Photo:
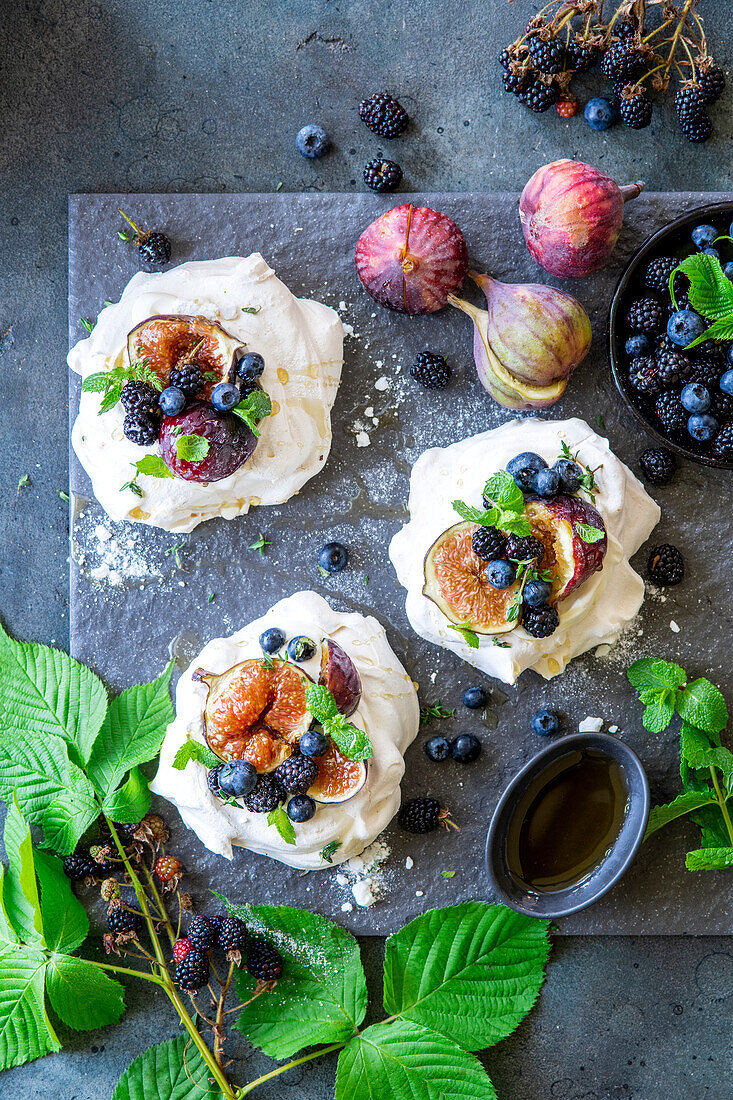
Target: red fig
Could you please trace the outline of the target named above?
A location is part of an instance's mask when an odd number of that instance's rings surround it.
[[[361,697],[362,689],[359,674],[352,660],[339,644],[328,638],[322,647],[321,666],[319,683],[328,687],[334,696],[338,710],[348,718],[358,707]]]
[[[644,186],[643,181],[619,187],[612,178],[592,166],[579,161],[564,159],[546,165],[537,170],[524,187],[520,200],[520,218],[527,247],[536,262],[551,274],[562,277],[583,277],[594,273],[606,265],[618,239],[622,227],[624,203],[638,196]]]
[[[460,229],[450,218],[429,208],[403,204],[386,212],[369,225],[361,235],[356,245],[355,260],[358,275],[367,291],[379,304],[396,311],[412,315],[434,313],[447,303],[448,295],[460,289],[468,268],[468,257],[465,239]]]
[[[177,476],[185,480],[201,482],[214,482],[230,476],[251,456],[257,446],[257,436],[234,415],[217,413],[209,404],[202,402],[192,402],[181,414],[163,417],[159,439],[162,457],[169,469]],[[208,446],[199,446],[201,457],[197,459],[186,459],[183,444],[192,436],[200,437]]]

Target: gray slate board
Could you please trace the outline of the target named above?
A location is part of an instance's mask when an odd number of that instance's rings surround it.
[[[655,541],[673,541],[685,555],[688,576],[680,587],[646,599],[640,620],[608,657],[583,656],[550,684],[527,672],[513,689],[496,684],[485,720],[460,706],[463,690],[480,678],[455,657],[412,635],[404,611],[404,599],[385,551],[404,518],[410,467],[421,451],[503,423],[509,416],[483,392],[472,366],[470,321],[450,308],[431,318],[408,318],[384,312],[364,293],[354,272],[353,246],[361,230],[379,213],[406,198],[450,214],[466,233],[472,266],[507,281],[544,281],[525,250],[512,194],[343,195],[339,194],[179,195],[79,195],[70,197],[70,343],[84,335],[78,318],[94,318],[106,299],[116,300],[137,267],[132,250],[117,239],[120,205],[141,225],[164,228],[175,242],[174,262],[260,251],[294,292],[337,306],[356,335],[345,340],[345,368],[334,412],[333,450],[324,471],[284,506],[256,511],[233,522],[213,521],[180,538],[144,527],[106,524],[117,544],[102,551],[93,530],[106,518],[91,497],[89,481],[71,453],[71,483],[76,499],[71,566],[71,643],[73,655],[95,667],[114,690],[156,675],[172,650],[184,668],[204,640],[231,632],[298,588],[314,588],[339,607],[376,614],[419,687],[423,704],[439,699],[459,712],[440,729],[480,732],[486,751],[474,767],[429,763],[422,750],[425,729],[407,754],[403,796],[431,793],[449,805],[463,831],[413,838],[392,827],[386,835],[393,851],[384,869],[385,898],[372,908],[341,912],[351,893],[337,884],[333,870],[304,875],[240,850],[231,864],[210,854],[182,828],[170,806],[159,806],[174,826],[173,845],[191,871],[192,890],[201,897],[214,886],[236,901],[279,901],[314,908],[360,934],[386,934],[427,908],[488,895],[482,861],[487,822],[501,791],[515,771],[541,747],[529,728],[529,717],[542,704],[564,711],[568,731],[590,713],[617,725],[645,763],[656,800],[667,800],[678,788],[676,736],[646,734],[624,668],[639,655],[675,658],[693,674],[708,674],[733,697],[729,652],[732,607],[719,594],[721,545],[727,545],[733,481],[730,474],[687,463],[671,485],[656,493],[664,512]],[[563,934],[723,934],[733,932],[733,898],[715,873],[692,875],[684,870],[684,852],[695,845],[696,829],[679,823],[648,842],[627,878],[594,907],[559,923]],[[584,302],[594,324],[594,347],[560,402],[545,413],[552,418],[602,418],[613,450],[633,468],[647,439],[620,402],[611,377],[604,338],[610,296],[624,264],[646,236],[680,213],[728,195],[646,194],[627,207],[625,227],[610,266],[592,279],[562,284]],[[406,375],[415,352],[426,348],[447,354],[455,373],[451,389],[427,394]],[[351,548],[351,569],[327,581],[319,576],[316,552],[329,539],[341,539]],[[89,572],[105,558],[113,564],[124,558],[120,586],[93,581]],[[262,530],[272,543],[264,557],[248,548]],[[364,422],[370,429],[370,446],[357,448],[355,433]],[[78,395],[74,377],[70,382],[70,416],[74,417]],[[363,410],[371,406],[380,424],[373,426]],[[383,375],[391,381],[386,392],[374,387]],[[439,872],[457,871],[448,881]]]

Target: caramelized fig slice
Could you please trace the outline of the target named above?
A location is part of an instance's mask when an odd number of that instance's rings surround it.
[[[556,603],[564,599],[588,580],[594,573],[602,568],[607,548],[607,538],[603,518],[594,506],[580,497],[561,495],[553,499],[528,502],[524,511],[532,527],[532,534],[542,542],[545,548],[545,555],[542,561],[542,568],[548,570],[553,576],[551,602]],[[578,533],[578,524],[589,526],[603,532],[603,537],[593,543],[585,542]]]
[[[317,802],[324,804],[335,804],[345,802],[359,792],[367,780],[367,761],[352,761],[343,756],[332,741],[327,753],[318,759],[318,777],[307,793]]]
[[[339,711],[348,718],[357,708],[361,699],[362,687],[358,672],[352,660],[340,645],[329,638],[323,642],[319,683],[326,686],[333,694]]]
[[[276,658],[266,662],[256,657],[236,665],[221,674],[214,674],[198,668],[193,674],[194,679],[206,684],[209,689],[204,715],[206,737],[211,749],[224,760],[246,759],[261,773],[272,771],[290,755],[303,732],[309,728],[312,718],[306,704],[306,690],[314,682],[302,669]]]
[[[486,562],[475,554],[472,548],[472,535],[478,525],[468,522],[463,522],[452,526],[442,533],[426,554],[424,568],[425,582],[422,593],[438,606],[452,623],[468,624],[476,634],[493,635],[511,631],[517,623],[507,620],[507,612],[512,603],[518,586],[516,582],[506,589],[498,590],[491,586],[486,578]]]
[[[199,396],[207,400],[214,385],[220,382],[233,380],[238,360],[243,347],[242,342],[230,335],[218,324],[200,316],[184,315],[157,315],[146,319],[129,333],[127,341],[128,353],[130,363],[146,359],[166,387],[172,369],[190,362],[199,367],[206,377],[206,383]]]

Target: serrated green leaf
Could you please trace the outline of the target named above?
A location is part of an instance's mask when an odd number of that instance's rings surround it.
[[[260,420],[270,415],[272,411],[271,399],[267,393],[260,389],[255,389],[247,397],[231,410],[235,415],[245,423],[255,436],[261,436],[257,425]]]
[[[591,544],[595,543],[601,540],[605,537],[605,531],[584,523],[575,523],[575,531],[584,543]]]
[[[699,678],[687,684],[685,690],[677,694],[676,708],[681,717],[693,726],[710,733],[718,733],[726,727],[728,720],[728,713],[724,698],[718,688],[705,678]]]
[[[680,817],[707,805],[715,800],[715,794],[708,788],[704,791],[684,791],[668,804],[655,806],[651,809],[645,834],[645,840],[661,828]]]
[[[709,870],[722,870],[733,867],[733,847],[727,846],[719,848],[704,848],[688,852],[686,857],[685,864],[688,870],[694,871]]]
[[[674,715],[674,707],[672,703],[666,699],[660,698],[660,699],[647,705],[644,710],[642,720],[643,727],[650,732],[659,733],[666,729],[670,723]]]
[[[547,935],[548,922],[520,915],[505,907],[479,902],[471,902],[430,911],[417,918],[387,940],[384,973],[384,1005],[386,1012],[428,1026],[469,1050],[485,1049],[511,1033],[533,1006],[544,979],[544,968],[550,950]]]
[[[35,869],[40,887],[40,903],[44,937],[48,951],[70,953],[77,949],[88,935],[89,921],[84,907],[74,894],[69,879],[64,872],[62,861],[57,857],[36,848],[34,854]]]
[[[497,509],[493,508],[488,510],[483,510],[472,507],[459,500],[454,500],[451,505],[461,518],[466,521],[476,523],[482,526],[494,526],[499,514]]]
[[[483,492],[484,497],[501,510],[520,514],[524,508],[524,497],[521,490],[517,485],[512,475],[505,470],[499,470],[487,480]]]
[[[473,629],[469,623],[462,623],[458,624],[450,623],[448,627],[458,632],[469,647],[475,649],[479,649],[479,639],[477,634]]]
[[[49,960],[46,976],[46,988],[51,1006],[64,1024],[76,1030],[92,1030],[117,1022],[125,1011],[124,990],[121,984],[108,976],[91,962],[64,954],[52,954]]]
[[[127,771],[154,758],[158,753],[167,727],[174,717],[169,688],[173,665],[172,660],[163,673],[154,681],[129,688],[111,702],[88,763],[87,774],[99,795],[103,798],[113,791]]]
[[[37,948],[20,944],[7,944],[0,951],[0,1071],[23,1064],[51,1052],[60,1050],[60,1044],[45,1010],[44,993],[46,956]]]
[[[323,723],[337,716],[339,712],[333,693],[324,685],[312,685],[306,689],[306,704],[313,717],[319,722]]]
[[[123,786],[112,792],[104,799],[103,810],[106,816],[114,822],[132,824],[140,821],[150,809],[151,801],[148,780],[136,765],[130,771],[128,778]]]
[[[733,313],[713,322],[706,331],[686,346],[686,349],[691,349],[709,340],[717,340],[728,341],[733,340]]]
[[[16,801],[10,803],[5,820],[3,838],[10,869],[4,881],[3,897],[8,918],[22,941],[27,944],[44,946],[42,919],[34,865],[34,855],[29,826],[20,812]]]
[[[77,770],[69,773],[68,786],[45,810],[41,819],[44,835],[44,845],[63,855],[71,853],[75,848],[80,838],[99,817],[100,808],[93,791],[85,776]]]
[[[731,840],[720,806],[713,797],[711,792],[710,803],[692,813],[691,820],[701,828],[701,847],[719,848],[728,846]],[[733,798],[728,798],[727,805],[729,816],[733,816]]]
[[[71,784],[75,784],[74,790],[87,790],[87,800],[93,797],[93,791],[80,769],[69,761],[67,743],[60,737],[50,734],[41,737],[18,730],[8,730],[0,739],[0,798],[7,803],[11,802],[15,791],[21,811],[28,821],[41,822],[47,807],[67,792]]]
[[[275,827],[280,836],[288,845],[296,845],[296,834],[293,825],[284,808],[280,805],[267,814],[267,821],[268,825]]]
[[[638,691],[651,690],[658,692],[680,687],[687,681],[687,673],[677,664],[652,658],[643,658],[634,662],[627,671],[627,678]]]
[[[117,405],[121,399],[122,387],[121,383],[110,387],[100,403],[98,411],[98,415],[102,415],[109,411]]]
[[[208,454],[210,447],[209,441],[200,435],[195,434],[179,435],[176,441],[176,450],[177,456],[181,461],[190,462],[195,462],[203,460]]]
[[[501,512],[497,521],[496,526],[507,533],[514,534],[520,537],[525,537],[531,534],[531,526],[528,520],[523,516],[505,512]]]
[[[188,763],[192,760],[200,762],[208,769],[215,767],[222,763],[221,759],[207,746],[188,737],[181,747],[176,751],[172,767],[177,770],[184,770]]]
[[[173,478],[173,474],[166,464],[161,456],[156,454],[147,454],[134,464],[138,473],[160,479]]]
[[[496,1093],[490,1080],[478,1059],[442,1036],[415,1023],[401,1020],[390,1024],[380,1023],[372,1025],[348,1043],[339,1056],[336,1080],[335,1100],[374,1100],[378,1097],[388,1097],[392,1100],[496,1100]]]
[[[13,640],[0,626],[0,663],[2,670],[0,681],[0,731],[15,730],[42,739],[49,735],[59,736],[68,743],[71,759],[82,766],[87,761],[107,708],[107,694],[101,681],[92,671],[61,651],[35,643],[24,643]]]
[[[132,1062],[120,1079],[115,1089],[112,1100],[214,1100],[222,1096],[219,1087],[209,1082],[209,1071],[199,1051],[191,1042],[186,1032],[150,1048]]]
[[[0,863],[0,951],[4,947],[6,943],[16,943],[20,942],[17,933],[9,919],[5,905],[4,894],[6,874],[6,868]]]
[[[285,906],[236,906],[222,899],[228,911],[245,922],[251,934],[272,940],[283,957],[283,975],[272,992],[264,994],[243,1009],[235,1025],[251,1042],[273,1058],[287,1058],[305,1047],[343,1041],[354,1035],[366,1012],[367,990],[357,942],[348,932],[318,914]],[[252,996],[257,982],[245,972],[241,970],[237,976],[237,989],[243,1001]]]
[[[696,253],[681,261],[677,269],[687,276],[690,281],[688,292],[691,307],[705,318],[715,320],[733,313],[733,284],[725,275],[718,258],[704,253]]]
[[[323,723],[324,732],[333,740],[340,753],[349,760],[356,761],[370,760],[374,756],[372,743],[367,733],[346,720],[343,715],[339,714]]]
[[[82,392],[106,392],[110,386],[110,376],[108,372],[96,372],[84,378],[81,386]]]

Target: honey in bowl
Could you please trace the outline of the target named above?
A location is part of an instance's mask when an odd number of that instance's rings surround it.
[[[517,804],[508,826],[505,851],[507,867],[512,876],[533,892],[559,892],[583,881],[601,864],[618,837],[626,814],[629,794],[622,767],[611,757],[596,749],[577,749],[558,757],[533,778]]]

